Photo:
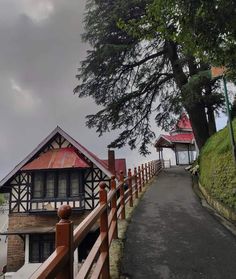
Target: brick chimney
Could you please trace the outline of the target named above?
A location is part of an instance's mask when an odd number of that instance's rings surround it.
[[[116,172],[115,169],[115,151],[113,150],[108,149],[108,168],[110,172],[111,172],[114,176]]]

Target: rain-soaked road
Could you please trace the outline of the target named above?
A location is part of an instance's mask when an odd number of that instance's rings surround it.
[[[175,167],[164,171],[156,178],[145,194],[134,212],[131,223],[128,228],[124,251],[124,257],[122,261],[122,272],[125,278],[150,278],[173,279],[236,279],[236,238],[219,223],[201,204],[198,198],[192,190],[192,184],[190,175],[181,168]]]

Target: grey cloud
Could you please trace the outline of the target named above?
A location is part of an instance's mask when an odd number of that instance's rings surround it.
[[[72,93],[77,81],[75,77],[79,63],[85,56],[88,46],[82,43],[80,36],[83,31],[82,25],[85,1],[79,0],[53,0],[54,9],[48,18],[39,23],[34,21],[24,10],[22,5],[25,0],[1,0],[0,5],[0,87],[1,92],[0,111],[0,179],[33,149],[55,126],[59,125],[88,148],[99,156],[105,158],[107,154],[106,147],[114,137],[114,132],[99,139],[95,131],[85,127],[85,115],[92,113],[98,109],[92,99],[79,99]],[[117,151],[117,156],[121,157],[129,155],[129,166],[136,160],[137,165],[140,158],[135,151],[130,152],[127,148]],[[32,102],[30,107],[26,109],[27,102]],[[153,158],[157,157],[154,150]]]

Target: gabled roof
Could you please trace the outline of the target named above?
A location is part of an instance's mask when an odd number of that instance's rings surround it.
[[[191,123],[187,115],[185,114],[187,113],[182,113],[175,127],[174,131],[180,131],[178,130],[187,131],[192,131],[192,128]]]
[[[155,143],[155,147],[169,147],[174,146],[175,143],[186,143],[193,144],[194,142],[194,137],[193,133],[187,133],[185,134],[167,135],[160,135],[158,139],[157,139]]]
[[[70,136],[63,130],[58,126],[37,146],[24,160],[23,160],[5,177],[0,181],[0,187],[2,186],[20,170],[23,166],[29,162],[32,157],[36,155],[56,134],[60,134],[62,136],[73,146],[84,155],[100,169],[108,176],[111,177],[112,173],[107,169],[107,165],[95,155],[75,140]]]
[[[182,143],[180,142],[187,143],[193,143],[194,137],[193,133],[187,133],[189,134],[185,133],[187,134],[183,134],[169,135],[165,135],[164,137],[169,141],[175,143]]]
[[[69,148],[61,148],[48,150],[48,151],[42,154],[37,158],[31,162],[25,165],[21,170],[38,170],[55,169],[76,168],[88,168],[89,166],[86,161],[79,157],[75,150],[75,148],[71,147]]]

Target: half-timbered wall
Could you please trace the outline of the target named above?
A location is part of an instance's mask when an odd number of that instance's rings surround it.
[[[94,208],[98,204],[99,198],[99,183],[103,181],[104,182],[108,182],[109,180],[109,178],[99,169],[93,164],[92,165],[91,169],[88,169],[85,174],[85,207],[86,209],[90,209]]]
[[[69,204],[72,208],[85,209],[93,209],[97,205],[99,198],[98,196],[99,192],[99,183],[103,181],[106,182],[110,180],[96,165],[91,162],[88,158],[78,151],[78,153],[91,167],[84,171],[84,178],[83,176],[85,194],[83,198],[73,199],[67,199],[66,197],[64,201],[57,201],[55,198],[55,201],[32,200],[31,197],[32,181],[31,174],[27,172],[18,172],[10,182],[11,191],[10,196],[10,212],[13,213],[33,212],[36,211],[55,210],[63,204]],[[57,134],[42,150],[35,155],[32,159],[33,160],[39,156],[43,153],[51,149],[64,148],[73,146],[67,141],[61,135]]]
[[[10,205],[10,212],[25,212],[29,210],[30,189],[31,180],[31,176],[29,174],[25,173],[20,173],[14,177],[10,184],[11,188],[10,199],[9,207]]]

